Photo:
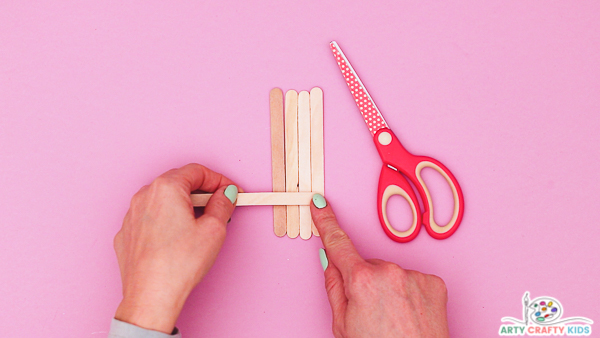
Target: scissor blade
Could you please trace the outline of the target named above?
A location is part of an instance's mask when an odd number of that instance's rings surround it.
[[[382,128],[388,128],[388,126],[376,105],[358,76],[337,43],[333,40],[330,44],[331,49],[336,59],[343,76],[368,127],[372,135]]]

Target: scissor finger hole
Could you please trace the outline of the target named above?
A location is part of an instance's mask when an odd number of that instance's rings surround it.
[[[431,200],[433,215],[435,222],[442,227],[448,224],[452,218],[455,206],[454,205],[454,200],[452,190],[445,177],[443,176],[437,171],[430,167],[424,167],[421,172],[421,176],[429,192],[429,196]]]
[[[387,215],[388,220],[391,226],[396,230],[402,232],[408,231],[411,227],[413,223],[413,215],[411,206],[408,202],[403,196],[399,195],[392,195],[388,200],[386,205]]]

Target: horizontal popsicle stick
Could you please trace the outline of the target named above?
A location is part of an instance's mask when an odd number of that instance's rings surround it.
[[[237,199],[237,206],[247,206],[270,205],[285,205],[306,206],[310,205],[313,194],[312,192],[261,192],[259,193],[239,193]],[[205,207],[212,194],[191,194],[192,203],[194,207]]]

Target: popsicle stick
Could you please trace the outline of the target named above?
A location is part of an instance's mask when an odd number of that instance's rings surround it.
[[[285,96],[285,139],[286,161],[285,170],[286,168],[286,192],[298,192],[298,181],[299,177],[298,168],[298,124],[297,115],[298,111],[297,107],[298,97],[298,93],[294,90],[288,90]],[[299,234],[299,206],[286,206],[286,215],[287,233],[290,238],[296,238]]]
[[[310,160],[311,154],[311,132],[310,95],[308,91],[300,91],[298,98],[298,136],[299,162],[299,192],[311,192],[312,187],[311,176],[311,164]],[[310,238],[312,234],[310,206],[299,206],[300,226],[300,237],[305,240]]]
[[[321,89],[315,86],[310,92],[311,114],[311,191],[314,193],[319,193],[324,195],[324,164],[323,119],[323,93]],[[319,236],[318,231],[312,222],[312,231],[314,235]]]
[[[236,206],[263,206],[267,205],[280,206],[309,206],[311,202],[312,196],[312,192],[297,192],[293,193],[281,192],[262,192],[258,193],[238,193]],[[192,203],[194,207],[205,207],[212,194],[191,194]]]
[[[284,124],[283,95],[282,90],[278,88],[273,88],[270,93],[270,111],[271,133],[272,176],[272,192],[286,192],[285,179],[285,155]],[[280,238],[286,234],[286,206],[273,206],[273,217],[274,233]]]

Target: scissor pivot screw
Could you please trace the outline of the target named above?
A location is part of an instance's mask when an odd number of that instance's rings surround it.
[[[378,142],[382,145],[388,145],[391,143],[392,139],[392,137],[390,133],[386,132],[383,132],[379,134],[378,138]]]

